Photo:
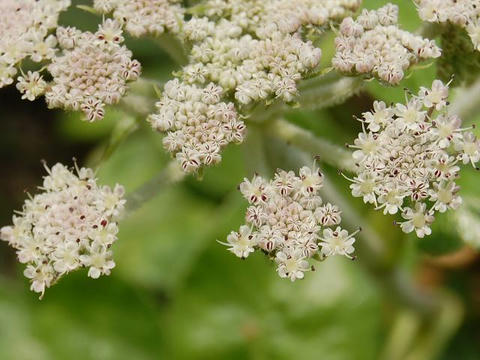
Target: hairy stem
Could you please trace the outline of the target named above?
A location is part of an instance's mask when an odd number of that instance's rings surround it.
[[[352,96],[358,93],[363,88],[364,80],[359,77],[344,77],[335,72],[330,73],[298,82],[298,96],[296,99],[296,107],[309,110],[317,110],[342,103]],[[260,123],[268,121],[275,118],[288,111],[293,109],[292,105],[285,104],[283,101],[277,100],[268,106],[259,104],[249,116],[250,122]]]
[[[297,100],[301,108],[312,110],[319,109],[340,104],[356,94],[363,88],[364,80],[360,77],[346,77],[340,76],[336,73],[332,72],[324,76],[303,81],[299,85],[299,92],[300,94]]]
[[[181,169],[179,164],[174,159],[156,176],[131,193],[127,195],[126,200],[127,200],[126,207],[126,215],[130,214],[142,206],[146,202],[158,194],[160,190],[164,187],[180,181],[186,176],[186,173]]]

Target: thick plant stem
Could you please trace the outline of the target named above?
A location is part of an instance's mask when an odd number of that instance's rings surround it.
[[[307,109],[312,110],[319,109],[340,104],[344,102],[349,98],[360,92],[364,85],[363,79],[359,77],[341,77],[335,73],[331,73],[322,77],[305,80],[299,84],[299,90],[300,94],[297,101],[302,109]]]
[[[319,157],[321,161],[338,168],[354,172],[355,170],[355,165],[350,151],[342,147],[336,145],[324,139],[317,137],[312,133],[293,124],[284,119],[280,119],[268,123],[265,129],[268,134],[279,138],[303,151],[307,152]]]
[[[146,202],[158,194],[163,187],[167,186],[180,181],[186,176],[186,174],[175,160],[173,160],[156,176],[133,192],[127,195],[126,200],[127,200],[126,207],[126,215],[130,214],[142,206]]]
[[[309,110],[316,110],[336,105],[342,103],[352,96],[360,92],[363,87],[364,83],[363,79],[358,77],[345,77],[331,71],[330,73],[305,80],[299,82],[298,87],[299,96],[295,99],[297,107]],[[257,106],[253,112],[249,116],[250,122],[259,123],[265,122],[283,114],[292,109],[292,105],[286,105],[283,101],[277,100],[268,106],[262,105]]]

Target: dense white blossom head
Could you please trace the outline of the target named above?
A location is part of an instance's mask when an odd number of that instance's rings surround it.
[[[139,62],[132,59],[132,54],[125,46],[121,45],[123,38],[120,24],[114,20],[108,19],[99,26],[97,33],[82,32],[74,28],[58,28],[57,33],[59,44],[63,49],[63,53],[53,58],[48,70],[53,78],[45,94],[48,105],[53,108],[60,108],[83,111],[88,121],[94,121],[103,118],[105,105],[118,103],[127,90],[127,83],[137,79],[140,73],[141,67]]]
[[[184,9],[181,5],[181,0],[94,0],[94,8],[103,13],[112,13],[113,18],[122,23],[127,31],[134,36],[142,36],[147,34],[154,35],[159,35],[167,31],[177,33],[181,27],[181,22],[183,21]]]
[[[70,4],[70,0],[1,0],[0,6],[0,87],[11,84],[16,73],[15,66],[25,58],[29,58],[35,62],[51,59],[55,53],[55,47],[57,43],[55,36],[49,33],[52,29],[56,28],[59,15],[59,13],[67,8]]]
[[[193,45],[189,65],[183,75],[188,82],[198,82],[213,81],[234,94],[236,101],[243,105],[264,100],[268,97],[276,97],[288,102],[295,98],[297,91],[296,83],[319,64],[322,51],[305,39],[302,29],[311,28],[321,29],[328,26],[330,22],[340,20],[357,9],[360,4],[360,0],[332,0],[319,2],[311,0],[265,0],[241,1],[211,0],[202,5],[205,9],[204,16],[195,16],[186,22],[181,33],[185,41]]]
[[[335,41],[336,53],[332,61],[333,66],[340,72],[348,74],[369,74],[391,84],[398,84],[403,78],[407,69],[420,61],[439,57],[442,53],[432,40],[425,39],[398,28],[398,6],[388,4],[377,10],[364,10],[355,20],[350,17],[344,19],[340,27],[340,32]]]
[[[27,266],[23,274],[31,280],[31,290],[43,295],[46,289],[54,284],[64,275],[72,271],[85,267],[89,268],[88,276],[96,279],[101,275],[109,275],[115,264],[112,259],[111,245],[116,241],[118,229],[117,221],[125,205],[123,186],[117,185],[113,188],[98,185],[91,169],[83,168],[73,171],[59,163],[50,168],[46,167],[48,174],[39,188],[42,192],[26,200],[22,210],[13,216],[13,225],[0,228],[0,238],[16,249],[18,260]]]
[[[430,88],[422,87],[417,95],[412,95],[406,103],[389,106],[382,102],[375,102],[373,111],[364,113],[361,121],[363,130],[350,148],[355,149],[353,156],[357,166],[357,175],[353,178],[350,186],[355,197],[363,197],[364,202],[374,204],[377,209],[382,209],[385,214],[401,213],[404,221],[399,223],[403,231],[408,233],[414,230],[419,238],[431,233],[430,225],[434,219],[434,213],[458,208],[462,201],[458,193],[460,188],[455,182],[458,177],[461,163],[475,165],[480,159],[480,142],[469,129],[461,129],[461,120],[455,115],[448,112],[448,86],[436,79]]]
[[[238,232],[232,231],[227,238],[227,242],[221,244],[226,245],[232,253],[241,258],[245,258],[256,250],[261,250],[277,263],[277,271],[280,277],[288,278],[292,281],[304,278],[304,272],[313,268],[309,262],[311,258],[321,259],[334,255],[342,255],[352,259],[354,237],[357,232],[350,234],[339,226],[341,222],[341,212],[337,206],[329,203],[324,203],[318,193],[323,184],[323,176],[317,168],[302,167],[299,171],[298,177],[293,171],[278,170],[273,180],[268,181],[256,174],[251,180],[245,178],[238,188],[250,205],[247,210],[245,218],[247,224],[241,226]]]
[[[461,27],[466,30],[476,50],[480,50],[480,0],[416,0],[419,15],[422,20],[435,23],[444,23],[448,22]]]

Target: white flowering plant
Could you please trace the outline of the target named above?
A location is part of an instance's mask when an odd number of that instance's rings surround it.
[[[210,284],[242,284],[231,295],[244,300],[260,295],[272,303],[272,315],[287,329],[281,307],[286,305],[288,315],[309,318],[310,309],[321,306],[316,298],[339,292],[351,299],[371,286],[382,296],[395,298],[395,321],[388,326],[393,336],[381,351],[384,359],[417,358],[434,359],[441,345],[426,346],[417,335],[448,337],[456,331],[462,312],[448,286],[434,284],[431,293],[422,292],[413,273],[431,265],[458,264],[445,254],[471,263],[478,258],[480,218],[477,204],[480,142],[475,122],[480,103],[480,1],[395,0],[363,0],[4,0],[0,2],[0,93],[14,97],[22,107],[56,119],[60,142],[51,145],[52,153],[34,152],[36,165],[43,162],[43,181],[20,182],[7,194],[0,230],[1,250],[16,257],[32,291],[49,302],[49,293],[76,283],[87,289],[93,285],[83,279],[114,275],[97,282],[107,291],[118,279],[136,287],[184,299],[173,305],[176,318],[196,298],[195,285],[207,289]],[[404,342],[396,343],[395,332],[405,324],[405,311],[415,313],[415,324]],[[188,345],[171,348],[170,358],[189,358],[188,347],[200,348],[193,334],[186,334]],[[266,358],[296,357],[286,348],[269,339],[261,347],[281,346],[279,352],[265,350]],[[206,358],[213,354],[216,345],[206,346]],[[354,291],[338,290],[346,282]],[[376,285],[363,285],[362,275]],[[444,316],[456,321],[435,323]]]

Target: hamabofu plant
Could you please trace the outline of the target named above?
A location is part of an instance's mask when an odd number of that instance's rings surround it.
[[[188,174],[199,174],[222,161],[222,150],[231,143],[240,144],[249,137],[249,127],[259,128],[287,141],[298,135],[296,151],[311,160],[319,154],[313,165],[299,160],[295,171],[278,169],[273,175],[266,172],[248,174],[238,188],[249,204],[245,217],[246,223],[219,242],[241,259],[258,250],[276,262],[279,276],[291,280],[302,279],[306,271],[314,269],[313,261],[337,254],[353,259],[355,237],[361,224],[354,224],[351,234],[341,226],[342,208],[330,201],[325,203],[320,195],[326,176],[318,168],[324,161],[338,168],[351,182],[351,193],[385,214],[401,214],[396,222],[404,232],[415,232],[418,237],[430,235],[435,213],[458,209],[463,204],[457,180],[462,163],[475,165],[480,159],[480,144],[470,126],[462,126],[460,115],[450,110],[449,97],[450,80],[424,84],[415,94],[407,89],[405,102],[396,104],[375,101],[371,110],[358,115],[362,130],[345,150],[286,121],[283,114],[290,109],[324,107],[341,103],[360,91],[365,82],[374,81],[386,86],[396,86],[419,67],[437,60],[447,64],[449,60],[442,57],[442,44],[402,29],[398,25],[399,6],[388,4],[376,10],[361,10],[362,0],[208,0],[192,3],[176,0],[94,0],[91,5],[81,7],[103,18],[95,33],[60,24],[59,15],[71,6],[70,0],[5,0],[0,3],[0,87],[15,84],[24,99],[32,101],[43,95],[48,107],[83,112],[86,122],[102,121],[110,106],[133,106],[124,104],[130,84],[141,79],[141,64],[123,43],[125,36],[155,38],[179,65],[172,78],[162,86],[152,83],[158,96],[155,110],[137,115],[150,123],[153,129],[163,134],[163,145],[175,160],[163,170],[163,183],[178,181]],[[67,273],[86,266],[91,278],[107,275],[115,265],[111,246],[116,241],[122,218],[159,189],[148,186],[126,196],[122,186],[111,187],[98,185],[94,170],[75,165],[73,169],[61,164],[45,168],[48,173],[39,189],[13,217],[13,225],[1,228],[0,237],[16,249],[19,262],[26,264],[24,275],[31,280],[31,289],[41,295]],[[419,0],[415,3],[423,21],[457,26],[459,31],[467,31],[474,52],[480,49],[480,2]],[[327,65],[322,63],[322,49],[327,33],[333,33],[335,53]],[[318,144],[310,153],[304,154],[308,143]]]

